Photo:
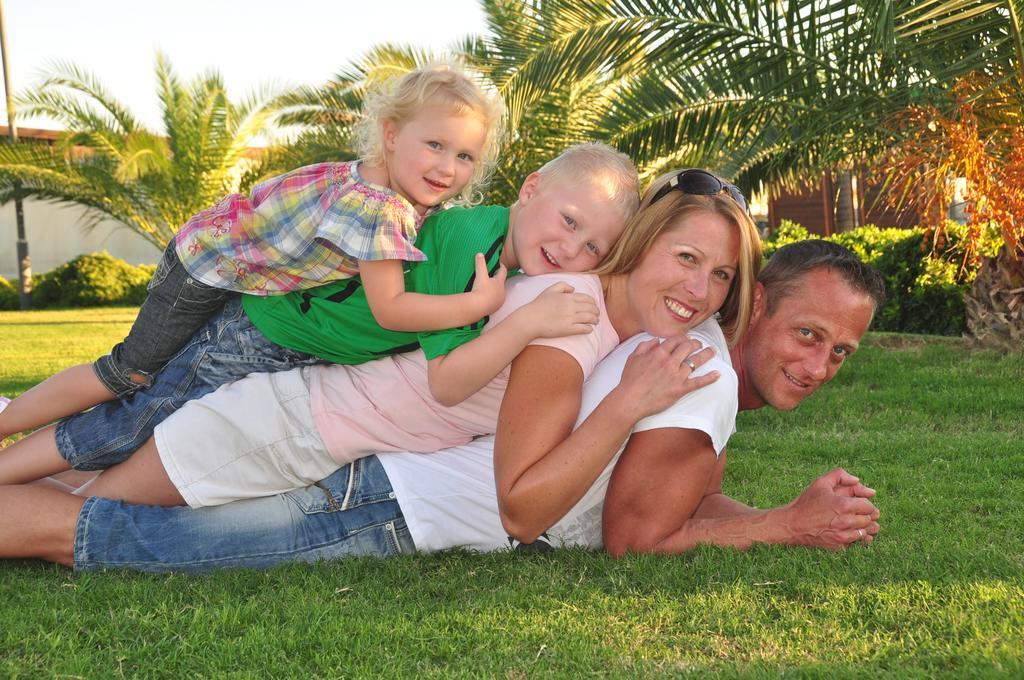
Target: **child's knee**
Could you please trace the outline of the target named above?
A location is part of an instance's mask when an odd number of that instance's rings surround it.
[[[127,371],[126,377],[140,387],[148,387],[152,385],[153,379],[152,375],[137,371]]]
[[[118,398],[124,398],[129,396],[140,389],[150,387],[153,382],[153,374],[127,366],[114,352],[98,359],[93,365],[93,369],[98,379],[109,392]]]

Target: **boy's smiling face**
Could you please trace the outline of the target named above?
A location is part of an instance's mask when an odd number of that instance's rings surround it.
[[[502,262],[510,269],[518,267],[526,274],[533,275],[565,271],[580,272],[592,269],[602,261],[625,228],[625,221],[600,182],[587,179],[573,181],[554,179],[534,173],[526,178],[520,190],[517,204],[511,208],[509,234],[502,256]]]

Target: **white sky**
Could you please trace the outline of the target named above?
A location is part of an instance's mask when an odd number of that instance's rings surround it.
[[[154,74],[156,50],[164,51],[182,81],[213,67],[223,73],[231,98],[238,99],[262,85],[319,84],[378,44],[392,42],[442,51],[458,39],[486,31],[478,0],[330,0],[2,0],[5,13],[10,74],[14,92],[20,92],[35,83],[46,66],[54,61],[68,61],[93,73],[122,104],[155,129],[159,120]],[[16,116],[18,127],[55,127],[52,123]],[[6,106],[0,106],[0,120],[6,122]]]

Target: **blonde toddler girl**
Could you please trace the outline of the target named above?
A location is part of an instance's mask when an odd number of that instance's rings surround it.
[[[278,295],[360,275],[374,319],[386,329],[412,332],[437,330],[475,323],[498,308],[504,299],[504,268],[489,276],[482,256],[477,256],[477,274],[471,291],[452,295],[426,295],[404,290],[403,262],[427,259],[413,244],[424,217],[447,201],[469,204],[492,167],[503,116],[502,104],[452,64],[436,63],[414,70],[386,89],[370,96],[355,138],[361,160],[310,165],[257,184],[249,195],[233,194],[191,218],[170,242],[149,286],[149,293],[127,338],[93,364],[76,366],[57,374],[11,402],[0,397],[0,437],[42,425],[114,398],[124,398],[151,383],[152,375],[166,364],[233,294]]]

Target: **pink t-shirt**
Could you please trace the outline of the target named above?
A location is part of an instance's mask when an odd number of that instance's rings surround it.
[[[341,465],[375,452],[388,451],[430,452],[467,442],[476,436],[494,433],[499,409],[509,378],[508,366],[486,386],[456,406],[444,407],[431,396],[427,376],[427,361],[420,350],[354,366],[330,365],[314,367],[311,372],[310,401],[317,428],[331,455]],[[599,361],[617,345],[619,340],[607,316],[600,281],[596,276],[583,274],[548,274],[537,276],[518,276],[507,282],[505,303],[490,319],[482,332],[486,333],[521,306],[531,301],[547,288],[559,281],[570,283],[576,292],[590,294],[598,303],[600,320],[591,333],[552,339],[537,339],[530,343],[554,347],[565,351],[579,363],[586,379]]]

